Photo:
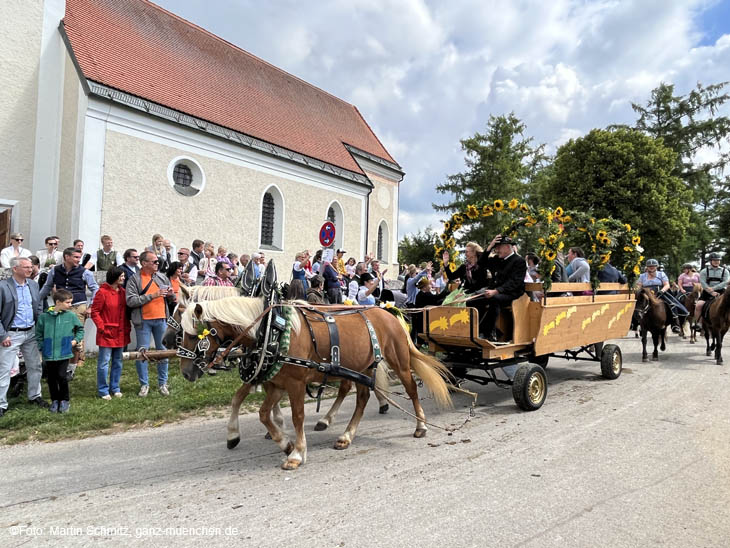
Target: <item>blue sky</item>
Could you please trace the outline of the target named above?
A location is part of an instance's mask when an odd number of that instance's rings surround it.
[[[559,0],[545,1],[479,0],[363,0],[302,2],[291,0],[254,1],[250,0],[156,0],[160,5],[273,64],[357,106],[381,140],[407,173],[401,186],[399,236],[438,223],[440,216],[429,205],[447,200],[433,189],[449,175],[461,171],[464,165],[459,140],[484,129],[489,116],[513,112],[526,123],[528,134],[552,152],[563,142],[609,124],[634,122],[631,102],[643,103],[661,81],[675,83],[677,93],[687,93],[698,81],[707,84],[730,80],[730,0]]]

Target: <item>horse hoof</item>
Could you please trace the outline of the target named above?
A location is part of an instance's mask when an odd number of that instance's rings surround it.
[[[322,421],[318,421],[315,426],[314,429],[316,431],[323,431],[327,429],[328,428],[328,424],[327,423]]]
[[[290,442],[287,445],[286,449],[284,450],[285,454],[290,455],[294,449],[294,443]]]
[[[267,432],[265,436],[265,439],[270,440],[272,439],[271,434]]]
[[[689,340],[690,344],[695,344],[695,341],[691,340],[690,341]]]
[[[711,356],[712,354],[712,352],[708,350],[707,352],[706,350],[706,356]]]
[[[379,407],[379,414],[385,414],[388,412],[389,408],[389,404],[385,404]]]
[[[233,439],[231,439],[227,440],[227,447],[229,450],[233,449],[239,444],[240,440],[240,436]]]
[[[350,442],[346,440],[337,439],[334,445],[334,449],[339,450],[343,450],[348,448],[350,444]]]
[[[666,349],[666,345],[664,344],[663,344],[660,346],[660,350],[663,351],[667,350]]]
[[[296,470],[301,464],[301,462],[297,460],[291,460],[289,459],[283,463],[281,467],[284,470]]]
[[[716,360],[717,365],[722,365],[723,363],[723,359],[721,358]]]
[[[658,356],[652,356],[652,361],[659,361],[659,360]]]
[[[642,362],[646,362],[650,361],[648,359],[648,357],[642,357]]]
[[[416,438],[422,438],[426,436],[427,430],[425,429],[416,429],[413,436]]]

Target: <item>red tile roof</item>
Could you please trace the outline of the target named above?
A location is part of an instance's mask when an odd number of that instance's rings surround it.
[[[146,0],[67,0],[64,26],[75,56],[85,77],[99,83],[346,169],[359,173],[363,172],[346,149],[343,142],[390,162],[395,162],[354,106],[266,62]]]

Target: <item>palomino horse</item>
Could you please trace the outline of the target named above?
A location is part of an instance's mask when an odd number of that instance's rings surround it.
[[[163,338],[163,342],[166,348],[176,348],[182,339],[182,329],[180,325],[183,312],[192,303],[207,301],[212,301],[234,296],[241,296],[241,290],[235,287],[221,286],[197,286],[187,287],[181,284],[180,289],[179,301],[168,320],[168,325]],[[240,440],[238,416],[242,404],[249,391],[242,386],[235,393],[232,400],[231,415],[229,419],[227,444],[229,449],[235,448]],[[324,417],[318,421],[315,427],[316,431],[326,430],[332,423],[345,398],[352,388],[352,382],[346,379],[342,379],[339,386],[337,397]],[[274,421],[283,429],[284,421],[279,402],[272,409]],[[387,413],[389,406],[386,399],[377,391],[376,396],[379,403],[379,414]],[[378,369],[382,370],[384,366],[379,364]]]
[[[413,373],[419,376],[432,393],[437,404],[442,407],[451,406],[451,400],[444,378],[448,376],[447,368],[437,360],[419,353],[397,318],[381,308],[364,308],[355,313],[334,316],[340,340],[347,342],[340,349],[340,365],[352,371],[366,374],[374,362],[373,344],[364,317],[369,321],[374,331],[384,359],[399,378],[412,402],[417,420],[414,437],[424,437],[427,431],[425,415],[419,400]],[[183,376],[192,382],[201,376],[222,342],[241,337],[241,346],[250,347],[256,344],[256,334],[264,314],[266,302],[262,298],[235,297],[216,301],[202,302],[186,310],[182,318],[183,336],[180,365]],[[297,468],[306,461],[307,448],[304,430],[304,405],[307,383],[323,382],[324,374],[312,368],[285,363],[278,373],[265,384],[266,397],[259,411],[259,417],[273,439],[288,456],[282,467],[289,470]],[[316,361],[320,360],[314,340],[318,341],[320,349],[330,340],[326,322],[310,322],[313,334],[301,332],[302,310],[294,307],[290,314],[290,342],[287,356],[298,359]],[[336,441],[335,448],[342,449],[348,447],[353,440],[369,396],[369,388],[358,383],[356,408],[346,430]],[[293,444],[270,417],[271,409],[286,391],[289,396],[293,423],[296,433],[296,440]],[[244,384],[242,389],[246,395],[252,385]]]
[[[635,312],[639,325],[642,343],[642,361],[648,361],[648,356],[646,348],[647,342],[647,333],[651,331],[654,347],[652,355],[652,361],[658,361],[658,354],[657,347],[660,340],[662,352],[666,349],[665,339],[667,320],[667,316],[665,303],[655,296],[651,290],[647,288],[642,288],[636,292],[636,303]]]
[[[680,334],[683,339],[686,338],[685,331],[685,324],[689,323],[690,339],[689,343],[694,344],[696,341],[696,333],[695,326],[696,322],[694,318],[696,303],[699,299],[702,292],[702,287],[700,283],[695,283],[692,292],[684,294],[684,298],[682,302],[688,312],[688,316],[680,316]]]
[[[707,344],[706,351],[706,355],[710,356],[712,351],[714,350],[716,362],[719,366],[724,362],[721,353],[723,339],[730,326],[730,289],[726,289],[721,296],[716,298],[704,306],[710,308],[705,316],[703,313],[703,328]],[[710,334],[712,337],[712,344],[710,344]]]

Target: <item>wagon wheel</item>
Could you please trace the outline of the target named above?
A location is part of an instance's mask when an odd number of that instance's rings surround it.
[[[539,409],[543,404],[546,398],[548,389],[546,372],[541,366],[534,364],[524,364],[519,367],[514,377],[512,387],[512,391],[515,402],[520,408],[526,411],[531,411]]]
[[[612,380],[617,378],[621,375],[622,369],[622,354],[619,346],[612,344],[604,345],[601,355],[601,373],[604,378]]]

